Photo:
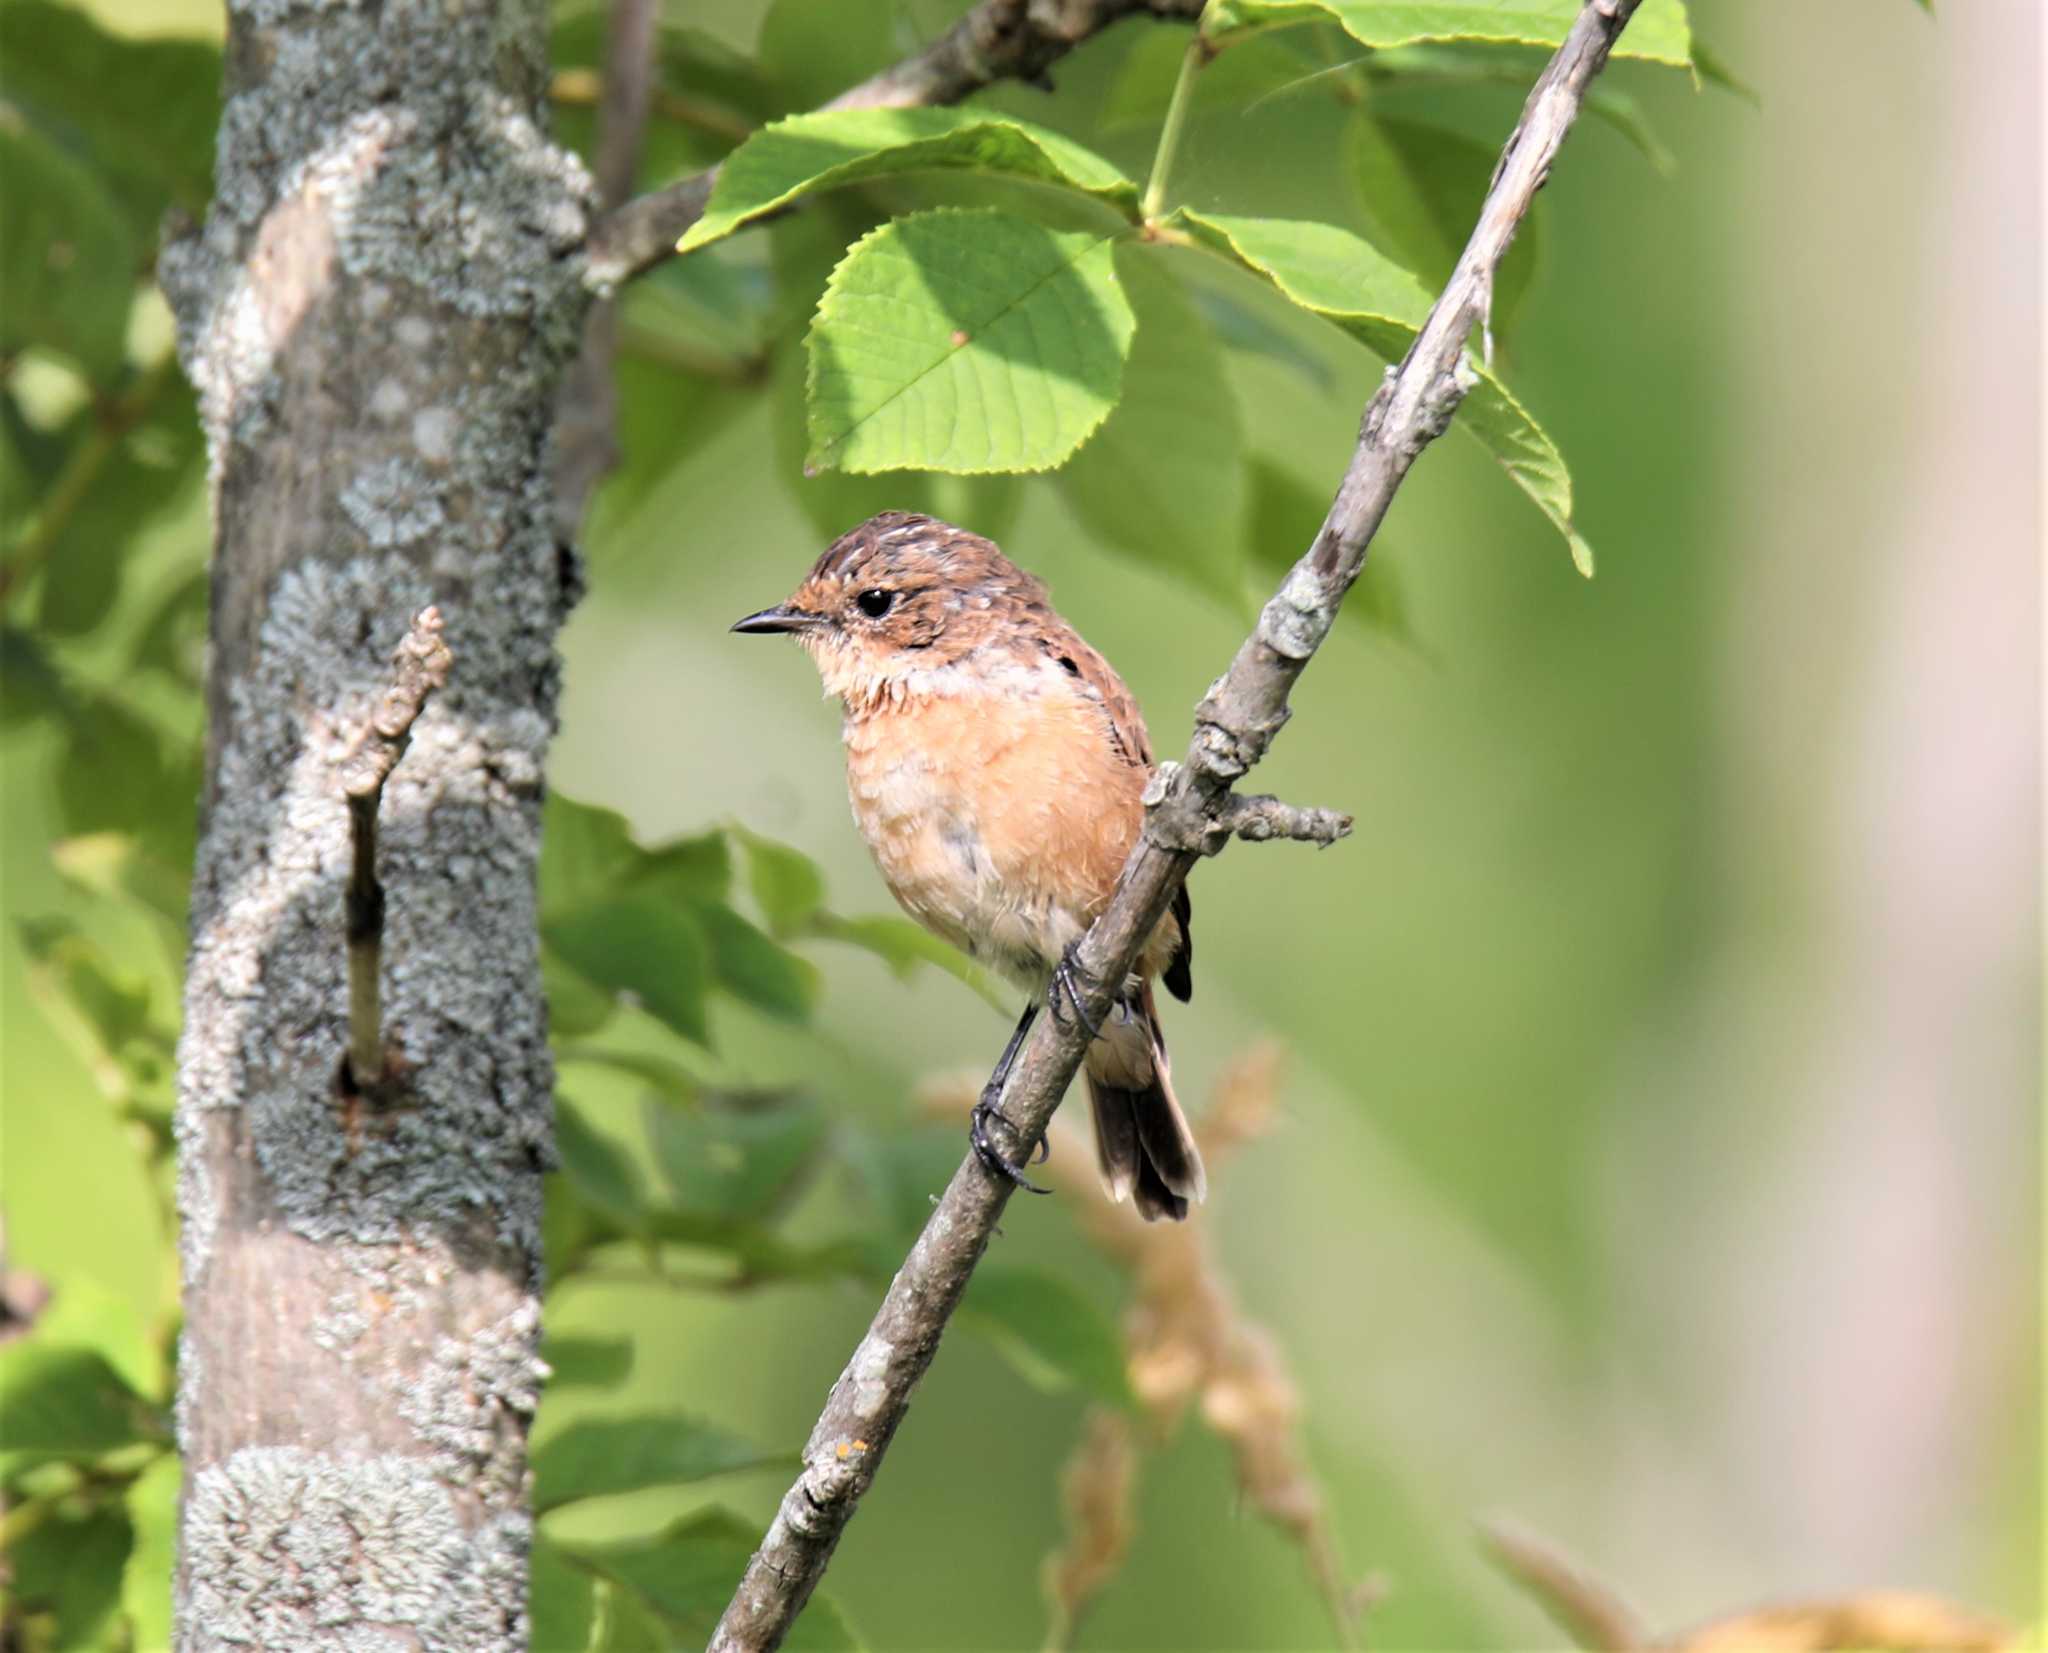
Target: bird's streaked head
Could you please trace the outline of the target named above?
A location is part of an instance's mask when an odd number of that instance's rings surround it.
[[[906,512],[883,512],[842,536],[820,558],[787,602],[741,619],[731,629],[749,634],[791,633],[818,663],[828,694],[869,694],[912,676],[952,664],[1046,606],[1044,585],[1012,564],[990,540],[934,518]]]

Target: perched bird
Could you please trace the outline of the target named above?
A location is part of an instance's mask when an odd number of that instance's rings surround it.
[[[886,511],[836,540],[787,602],[737,621],[735,632],[794,635],[816,662],[827,693],[840,698],[852,814],[897,902],[925,927],[1031,992],[998,1070],[973,1112],[969,1137],[988,1168],[1040,1193],[990,1142],[985,1127],[1043,996],[1080,1008],[1070,951],[1107,903],[1139,831],[1152,754],[1138,706],[1108,663],[1051,607],[1045,586],[983,537],[923,515]],[[1201,1157],[1173,1091],[1151,981],[1156,975],[1183,1002],[1191,996],[1190,906],[1184,889],[1158,925],[1088,1047],[1085,1062],[1102,1176],[1113,1199],[1132,1200],[1147,1219],[1180,1218],[1206,1193]]]

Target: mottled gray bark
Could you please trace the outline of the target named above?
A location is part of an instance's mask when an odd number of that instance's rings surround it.
[[[1098,1025],[1194,862],[1237,835],[1329,841],[1342,817],[1234,795],[1232,788],[1261,760],[1289,716],[1290,691],[1331,629],[1342,601],[1363,569],[1367,547],[1415,459],[1448,425],[1477,375],[1468,359],[1467,340],[1486,325],[1495,271],[1638,0],[1587,0],[1566,39],[1540,75],[1506,144],[1467,246],[1409,351],[1366,408],[1354,454],[1318,537],[1289,573],[1227,670],[1197,706],[1194,736],[1181,764],[1163,764],[1146,791],[1146,822],[1106,910],[1082,939],[1074,956],[1086,1020]],[[803,1469],[784,1497],[713,1637],[712,1653],[759,1653],[779,1646],[828,1566],[836,1544],[871,1483],[1014,1189],[970,1152],[955,1173],[836,1384],[806,1444]],[[1058,990],[1009,1075],[992,1132],[1004,1157],[1021,1162],[1042,1138],[1083,1057],[1089,1036]]]
[[[185,1310],[177,1412],[187,1477],[176,1593],[180,1649],[518,1649],[526,1645],[526,1430],[536,1402],[541,1174],[550,1154],[550,1069],[538,968],[534,888],[544,750],[555,720],[555,636],[573,592],[574,559],[555,536],[545,469],[553,393],[583,323],[588,179],[542,128],[545,11],[530,0],[234,1],[214,202],[202,231],[166,249],[161,268],[209,439],[215,518],[208,749],[177,1109]],[[394,646],[426,604],[439,605],[456,669],[422,714],[382,796],[383,1020],[393,1064],[375,1101],[343,1094],[349,1001],[342,925],[351,836],[340,766],[384,687]]]

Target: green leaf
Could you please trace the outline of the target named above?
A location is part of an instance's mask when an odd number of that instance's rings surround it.
[[[102,898],[136,903],[163,920],[182,936],[187,922],[190,878],[184,868],[170,866],[129,833],[97,833],[57,840],[50,845],[51,862],[67,881]]]
[[[17,928],[29,966],[29,988],[54,1028],[87,1065],[102,1093],[115,1103],[140,1109],[159,1120],[169,1119],[174,1071],[174,1034],[153,1019],[150,991],[146,979],[121,970],[97,943],[63,918],[21,920]]]
[[[1427,288],[1439,289],[1448,278],[1477,219],[1497,160],[1497,153],[1442,127],[1388,118],[1375,118],[1360,111],[1351,122],[1346,149],[1362,200],[1369,239],[1421,278]],[[1537,263],[1541,216],[1532,209],[1499,267],[1494,290],[1494,328],[1505,334],[1526,294]]]
[[[56,781],[60,817],[67,836],[111,830],[129,832],[168,865],[191,865],[200,785],[197,748],[167,736],[161,728],[111,696],[79,686],[67,703],[67,747]]]
[[[790,1193],[815,1161],[824,1144],[829,1122],[814,1098],[774,1094],[710,1095],[695,1110],[681,1110],[655,1103],[643,1105],[643,1119],[657,1160],[679,1208],[692,1216],[727,1225],[764,1217]]]
[[[1200,312],[1152,254],[1133,248],[1118,260],[1119,272],[1138,321],[1137,336],[1125,368],[1123,395],[1100,432],[1057,475],[1061,495],[1090,532],[1116,549],[1196,583],[1237,612],[1246,605],[1240,534],[1244,497],[1241,427],[1222,349]]]
[[[80,1346],[52,1344],[39,1336],[16,1341],[0,1349],[0,1475],[7,1478],[32,1465],[58,1459],[85,1460],[144,1441],[167,1438],[163,1420],[121,1377],[98,1350]]]
[[[733,832],[747,850],[751,892],[772,934],[784,938],[802,931],[822,906],[825,893],[823,879],[815,864],[796,850],[739,826]]]
[[[1428,312],[1430,299],[1414,277],[1359,238],[1332,226],[1302,221],[1223,216],[1179,208],[1172,219],[1201,243],[1236,259],[1300,307],[1327,318],[1388,361],[1398,361],[1408,349]],[[1573,525],[1571,476],[1553,442],[1499,380],[1474,362],[1478,382],[1462,404],[1457,423],[1480,441],[1565,538],[1576,567],[1590,578],[1593,553]]]
[[[176,1563],[178,1506],[183,1473],[176,1453],[166,1451],[128,1487],[125,1504],[133,1538],[122,1573],[120,1603],[129,1620],[132,1642],[128,1653],[170,1653],[172,1646],[172,1578]]]
[[[715,1505],[679,1519],[655,1536],[570,1547],[570,1553],[627,1589],[662,1620],[674,1636],[693,1645],[708,1641],[745,1570],[759,1538],[759,1526]],[[837,1653],[862,1645],[828,1597],[814,1596],[782,1645],[796,1653]]]
[[[713,1476],[792,1462],[789,1453],[772,1453],[702,1420],[684,1415],[583,1418],[547,1439],[534,1453],[535,1512],[542,1514],[578,1500],[637,1491],[654,1486],[695,1482]]]
[[[539,1653],[600,1653],[605,1646],[597,1601],[598,1581],[585,1569],[577,1565],[543,1533],[534,1532],[529,1561],[529,1645]]]
[[[550,1036],[557,1040],[580,1038],[597,1032],[609,1023],[618,1008],[615,996],[590,981],[544,944],[540,956],[542,983],[548,1009]]]
[[[1242,117],[1264,98],[1296,86],[1311,85],[1331,69],[1329,61],[1314,50],[1313,36],[1304,31],[1282,31],[1245,38],[1214,57],[1195,78],[1189,91],[1190,112],[1228,111],[1232,118]],[[1155,125],[1164,119],[1179,78],[1190,37],[1179,28],[1153,26],[1140,32],[1122,59],[1105,92],[1096,119],[1104,130],[1141,124]]]
[[[560,1063],[587,1063],[607,1068],[637,1078],[660,1094],[665,1101],[679,1105],[695,1105],[700,1088],[698,1077],[681,1064],[669,1058],[645,1052],[578,1044],[557,1052]]]
[[[623,816],[611,810],[581,803],[551,791],[545,800],[538,876],[540,908],[543,918],[577,910],[616,894],[628,877],[640,868],[642,855]]]
[[[696,909],[710,942],[713,970],[721,986],[746,1003],[770,1015],[795,1023],[807,1019],[816,1003],[821,982],[815,968],[768,937],[728,906],[713,904]]]
[[[0,312],[0,352],[10,354],[31,346],[42,346],[75,362],[95,384],[112,385],[125,358],[128,313],[136,288],[141,255],[134,235],[95,173],[38,132],[0,113],[0,288],[8,297]]]
[[[943,209],[896,220],[861,240],[834,271],[809,335],[810,463],[858,472],[921,468],[965,473],[1044,470],[1063,462],[1103,422],[1118,398],[1135,321],[1115,278],[1109,235],[1052,231],[1030,220],[991,210]]]
[[[1132,1404],[1122,1346],[1113,1325],[1094,1303],[1060,1277],[1037,1270],[985,1263],[976,1273],[962,1305],[962,1320],[990,1340],[1030,1383],[1045,1389],[1081,1388],[1097,1399],[1120,1407]]]
[[[548,1383],[550,1390],[569,1387],[614,1388],[622,1385],[633,1369],[635,1353],[632,1338],[544,1334],[541,1357],[550,1372]]]
[[[956,949],[907,919],[884,916],[847,918],[832,914],[819,914],[811,929],[818,937],[859,947],[881,959],[899,980],[910,980],[922,966],[932,965],[962,982],[993,1008],[1010,1017],[1016,1013],[1016,999],[993,974]]]
[[[0,94],[47,136],[67,149],[107,185],[119,202],[139,243],[154,241],[164,209],[174,204],[196,219],[208,201],[220,107],[221,53],[212,43],[164,36],[148,38],[106,32],[83,9],[36,0],[10,0],[0,11]]]
[[[1761,94],[1751,83],[1739,76],[1723,58],[1703,41],[1695,39],[1693,43],[1692,59],[1695,70],[1702,81],[1718,86],[1758,108],[1762,106]],[[1931,12],[1931,0],[1919,0]]]
[[[728,840],[724,832],[713,830],[696,836],[673,840],[646,852],[639,859],[630,885],[635,893],[661,900],[686,904],[724,902],[731,885],[731,858]]]
[[[122,394],[144,403],[133,423],[121,433],[85,491],[55,526],[44,561],[37,611],[42,630],[54,636],[80,636],[103,625],[114,608],[127,567],[143,530],[198,487],[203,471],[203,446],[193,392],[168,361]],[[81,444],[104,440],[96,426],[97,414],[89,409],[66,427],[72,441]]]
[[[1252,544],[1255,561],[1277,581],[1311,546],[1325,519],[1329,502],[1327,494],[1308,485],[1267,456],[1255,456],[1250,462]],[[1375,536],[1372,551],[1357,582],[1344,599],[1339,613],[1345,620],[1403,642],[1414,643],[1406,602],[1383,533]]]
[[[645,1228],[647,1198],[636,1170],[621,1150],[607,1137],[595,1130],[584,1117],[581,1109],[566,1096],[556,1094],[555,1137],[563,1177],[583,1204],[625,1233],[639,1233]]]
[[[92,1349],[101,1355],[130,1388],[147,1400],[168,1402],[168,1377],[163,1351],[151,1337],[130,1298],[107,1288],[89,1275],[71,1272],[57,1280],[51,1298],[34,1323],[35,1336],[43,1343]]]
[[[64,1508],[35,1526],[22,1540],[9,1546],[7,1559],[11,1580],[5,1599],[9,1631],[22,1625],[20,1647],[83,1653],[108,1647],[121,1601],[122,1583],[131,1541],[129,1522],[116,1505],[102,1505],[83,1514]]]
[[[899,471],[878,475],[856,475],[841,471],[806,471],[805,351],[795,342],[777,353],[773,368],[775,471],[826,544],[857,524],[885,510],[907,510],[973,526],[979,532],[1000,543],[1015,520],[1024,498],[1025,479],[1001,472],[965,477],[936,472]]]
[[[755,133],[724,162],[703,215],[678,242],[684,253],[718,239],[808,193],[898,173],[939,169],[970,170],[1059,185],[1102,200],[1127,218],[1136,209],[1138,190],[1118,169],[1088,149],[1060,135],[987,110],[947,108],[824,110],[788,118]]]
[[[1477,41],[1549,46],[1560,44],[1583,7],[1575,0],[1216,0],[1205,10],[1201,28],[1212,37],[1241,27],[1323,21],[1335,22],[1360,43],[1380,49],[1434,41]],[[1685,6],[1678,0],[1645,0],[1615,45],[1615,54],[1687,68],[1691,65],[1690,36]]]
[[[709,1046],[709,1031],[704,1001],[710,978],[710,952],[704,929],[693,913],[684,909],[624,898],[605,901],[543,922],[544,941],[576,972],[601,988],[632,995],[646,1011],[692,1042]]]

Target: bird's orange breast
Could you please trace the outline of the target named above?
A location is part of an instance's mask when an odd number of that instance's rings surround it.
[[[1144,771],[1120,757],[1110,738],[1102,711],[1050,665],[1044,672],[1019,670],[993,682],[944,668],[920,691],[865,702],[849,697],[844,733],[852,812],[891,890],[907,911],[941,936],[1019,980],[1037,982],[1104,907],[1139,830]]]

